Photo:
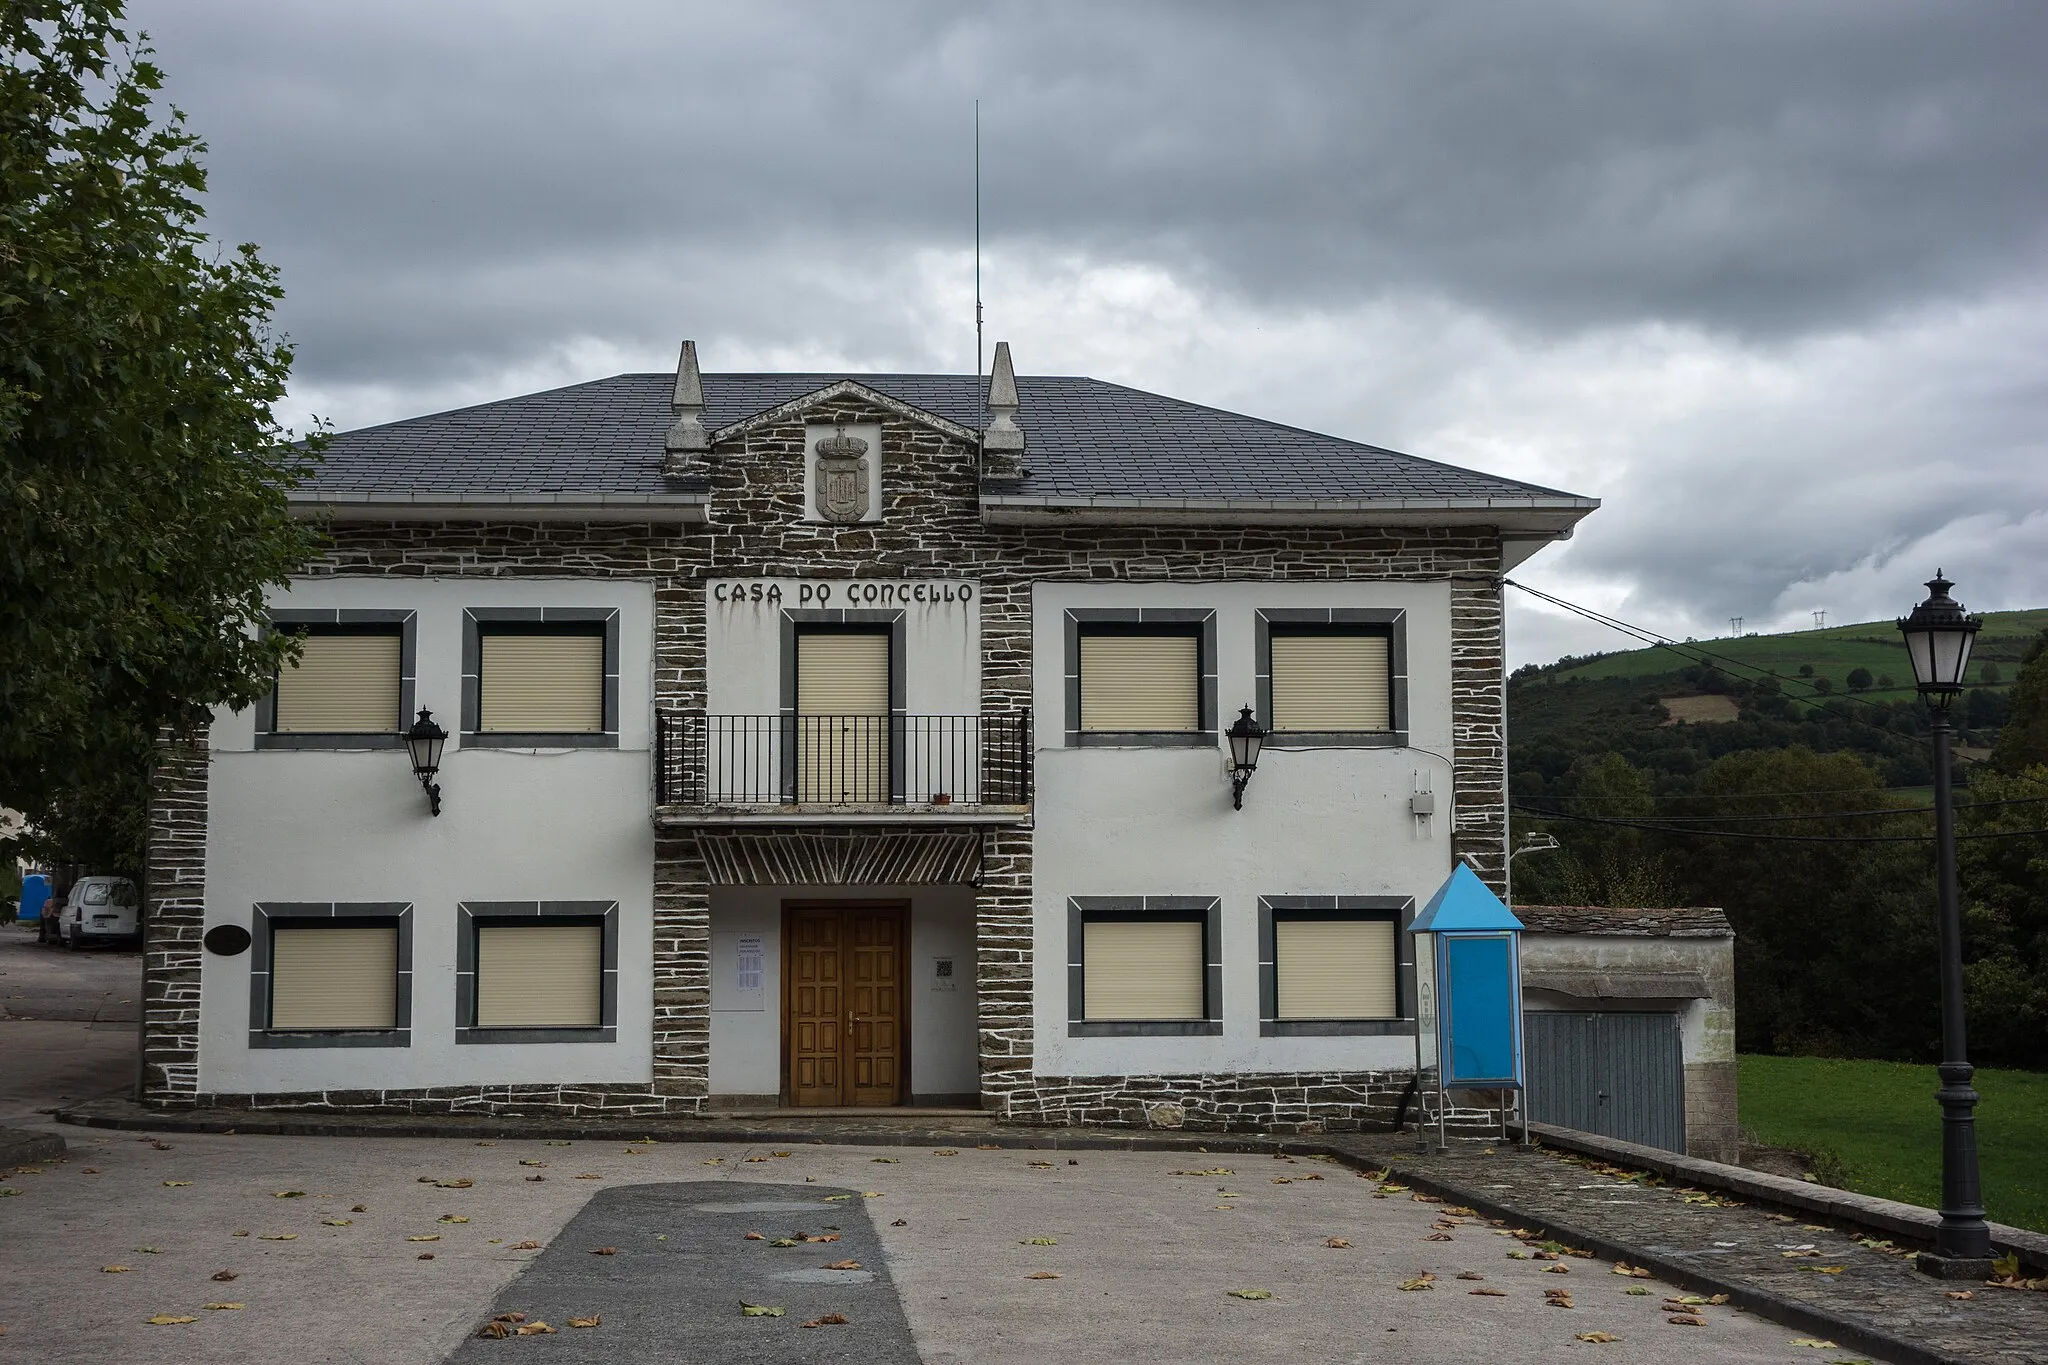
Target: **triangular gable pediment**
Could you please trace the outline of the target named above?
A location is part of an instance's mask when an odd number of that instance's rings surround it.
[[[978,432],[855,380],[843,379],[713,431],[710,438],[713,445],[744,437],[754,432],[798,419],[805,413],[821,405],[850,398],[959,440],[974,443],[981,439]]]

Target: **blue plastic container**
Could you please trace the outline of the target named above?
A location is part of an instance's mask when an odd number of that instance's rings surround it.
[[[18,919],[23,922],[35,922],[41,919],[44,907],[50,897],[51,890],[49,878],[44,874],[29,874],[23,878],[19,906]]]

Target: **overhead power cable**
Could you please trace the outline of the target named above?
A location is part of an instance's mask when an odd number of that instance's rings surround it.
[[[1732,839],[1755,841],[1844,844],[1923,843],[1934,841],[1934,834],[1853,836],[1778,834],[1741,830],[1701,829],[1657,824],[1625,818],[1570,815],[1540,812],[1519,804],[1511,804],[1511,809],[1526,814],[1581,823],[1631,828],[1687,837]],[[1958,833],[1956,839],[2009,838],[2048,835],[2048,828],[2022,830]]]
[[[1653,815],[1634,818],[1680,829],[1693,822],[1733,820],[1757,822],[1807,821],[1831,819],[1872,818],[1933,813],[1938,807],[1916,805],[1861,810],[1755,814],[1719,813],[1708,815]],[[1962,810],[2048,803],[2048,796],[2002,800],[1957,803],[1951,808]],[[1553,818],[1566,819],[1575,818],[1570,812],[1556,812]],[[1524,805],[1517,807],[1527,813],[1538,813],[1534,807]]]

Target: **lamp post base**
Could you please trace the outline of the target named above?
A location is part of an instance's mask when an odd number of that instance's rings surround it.
[[[1959,1257],[1944,1256],[1935,1252],[1919,1252],[1916,1257],[1916,1268],[1922,1273],[1941,1280],[1960,1281],[1964,1280],[1981,1281],[1993,1278],[1993,1258]]]

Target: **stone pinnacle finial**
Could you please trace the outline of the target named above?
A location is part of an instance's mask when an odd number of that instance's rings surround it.
[[[983,433],[984,475],[991,477],[1016,477],[1022,474],[1020,458],[1026,447],[1026,434],[1016,419],[1020,407],[1009,343],[999,340],[995,348],[987,399],[989,421]]]
[[[687,471],[691,456],[709,451],[708,433],[702,422],[704,401],[701,375],[694,340],[685,340],[682,344],[672,402],[677,417],[666,437],[665,446],[668,456],[664,464],[664,473],[673,476]]]

